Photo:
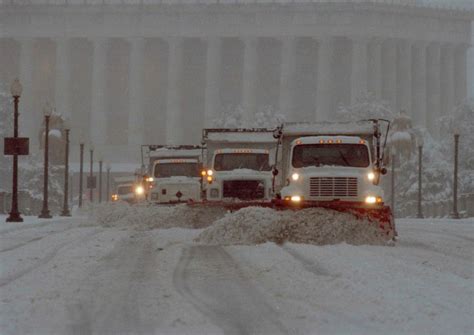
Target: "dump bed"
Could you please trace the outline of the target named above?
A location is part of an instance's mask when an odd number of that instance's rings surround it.
[[[203,142],[205,146],[205,162],[210,166],[215,151],[221,149],[264,149],[269,150],[271,159],[273,159],[275,149],[277,145],[277,140],[273,136],[274,130],[265,128],[215,128],[211,129],[203,129]]]
[[[202,147],[197,145],[181,145],[177,146],[161,145],[142,145],[142,165],[144,168],[146,163],[147,165],[148,163],[147,170],[150,174],[153,167],[153,163],[157,160],[170,159],[197,159],[200,163],[202,160]]]

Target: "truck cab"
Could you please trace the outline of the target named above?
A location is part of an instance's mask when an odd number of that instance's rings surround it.
[[[149,186],[149,200],[158,203],[171,203],[197,201],[201,200],[202,185],[201,170],[202,166],[201,159],[201,149],[197,146],[153,146],[148,154],[149,158],[148,180]]]
[[[153,187],[151,193],[150,200],[162,203],[167,203],[183,201],[198,201],[202,198],[200,197],[201,189],[200,162],[196,159],[161,159],[155,161],[153,165]]]
[[[323,127],[315,124],[313,129],[309,127],[298,127],[293,124],[283,125],[280,133],[282,146],[282,162],[281,187],[278,193],[281,200],[295,205],[311,202],[342,202],[367,206],[383,205],[384,199],[383,189],[378,185],[382,171],[379,154],[374,142],[378,137],[371,122],[353,125],[347,124],[329,127]]]
[[[268,201],[273,197],[272,186],[271,158],[277,142],[273,137],[273,131],[265,129],[205,129],[204,143],[207,149],[206,184],[206,201]]]

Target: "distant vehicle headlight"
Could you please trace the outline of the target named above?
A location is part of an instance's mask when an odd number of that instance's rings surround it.
[[[293,181],[295,181],[299,180],[300,176],[298,173],[293,173],[291,177]]]
[[[145,180],[148,182],[153,182],[154,180],[154,178],[153,177],[149,177]]]
[[[140,185],[136,187],[135,190],[135,194],[138,195],[143,195],[145,191],[143,187],[143,186]]]
[[[375,173],[373,172],[369,172],[367,175],[367,177],[369,181],[373,181],[375,178]]]
[[[207,172],[208,177],[209,176],[212,176],[213,174],[213,170],[209,169]]]

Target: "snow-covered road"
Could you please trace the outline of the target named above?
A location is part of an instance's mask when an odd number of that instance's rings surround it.
[[[193,241],[203,230],[178,228],[145,230],[129,229],[123,226],[105,227],[95,224],[86,218],[77,217],[19,224],[1,224],[0,229],[0,334],[305,334],[472,334],[474,330],[474,282],[473,278],[474,242],[474,220],[398,220],[399,241],[396,246],[354,246],[346,244],[323,246],[289,243],[280,246],[273,243],[227,246],[202,244]]]

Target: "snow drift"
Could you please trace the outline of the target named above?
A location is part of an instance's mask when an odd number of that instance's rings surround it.
[[[148,230],[162,228],[171,228],[175,227],[188,228],[203,228],[208,226],[214,222],[217,218],[223,217],[225,213],[225,209],[218,208],[190,207],[185,204],[172,206],[140,205],[132,205],[122,202],[104,204],[97,206],[92,210],[90,215],[92,220],[104,227],[120,227],[129,228],[137,230]]]
[[[197,242],[209,244],[221,244],[225,245],[236,244],[258,244],[268,242],[273,242],[280,244],[287,242],[313,244],[317,245],[336,244],[344,242],[355,245],[366,244],[382,245],[387,243],[387,238],[373,222],[357,219],[354,215],[323,208],[314,208],[295,211],[277,211],[269,208],[249,207],[227,215],[223,218],[218,220],[211,226],[206,229],[196,238]]]

